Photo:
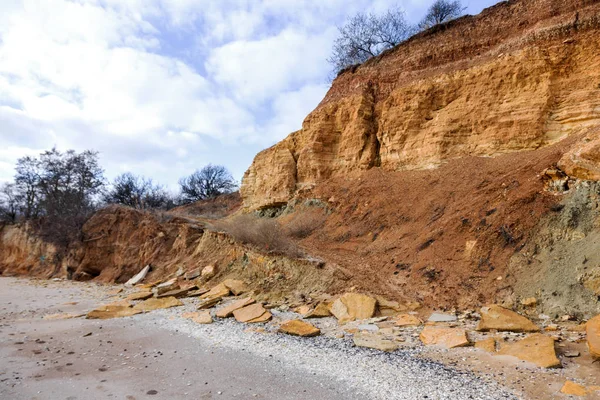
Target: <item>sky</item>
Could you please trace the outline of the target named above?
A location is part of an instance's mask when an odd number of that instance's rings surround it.
[[[257,153],[298,130],[307,114],[315,108],[328,90],[331,67],[327,62],[338,27],[349,17],[361,11],[379,13],[393,7],[403,8],[409,21],[417,22],[434,0],[0,0],[0,182],[12,181],[16,159],[26,155],[34,156],[48,149],[97,150],[107,179],[125,172],[146,176],[175,190],[178,179],[209,163],[225,165],[239,181]],[[466,13],[476,14],[497,0],[465,0]]]

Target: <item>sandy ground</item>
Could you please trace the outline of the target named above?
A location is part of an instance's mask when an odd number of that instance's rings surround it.
[[[473,375],[414,357],[410,352],[383,353],[352,347],[347,341],[322,338],[307,340],[275,334],[249,332],[246,326],[229,320],[202,326],[180,318],[181,312],[194,308],[192,303],[178,309],[163,310],[127,318],[102,321],[83,319],[49,320],[42,317],[58,313],[82,313],[107,300],[107,289],[93,284],[34,281],[0,278],[0,399],[7,399],[177,399],[181,398],[214,399],[417,399],[501,399],[518,397],[499,386],[479,379]]]

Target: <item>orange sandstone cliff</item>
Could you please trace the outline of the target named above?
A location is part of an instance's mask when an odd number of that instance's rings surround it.
[[[468,156],[494,156],[511,152],[539,149],[578,134],[584,135],[558,164],[571,176],[592,179],[600,178],[600,142],[594,128],[600,127],[600,2],[591,0],[514,0],[499,3],[476,16],[466,16],[440,27],[428,30],[374,59],[340,74],[322,102],[305,120],[301,129],[272,147],[258,154],[244,177],[241,190],[246,209],[258,209],[285,204],[299,191],[312,188],[327,179],[344,176],[348,173],[378,167],[386,171],[428,169],[435,168],[452,159]]]

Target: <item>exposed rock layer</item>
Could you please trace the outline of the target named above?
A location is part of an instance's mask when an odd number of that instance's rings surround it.
[[[252,209],[267,207],[287,202],[297,190],[309,188],[326,179],[377,166],[390,170],[424,169],[438,166],[446,160],[466,156],[493,156],[507,152],[536,149],[600,125],[600,3],[589,0],[521,0],[500,3],[476,16],[467,16],[439,28],[424,32],[385,54],[338,76],[322,103],[305,120],[301,129],[274,146],[258,154],[244,177],[241,190],[245,207]],[[588,177],[598,177],[598,146],[584,143],[585,149],[573,151],[570,170]]]

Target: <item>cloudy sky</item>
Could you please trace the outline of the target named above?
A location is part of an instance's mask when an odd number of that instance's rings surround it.
[[[85,150],[94,149],[100,151],[100,160],[109,178],[126,171],[148,176],[174,189],[179,178],[208,163],[225,164],[239,180],[256,153],[300,128],[302,120],[321,100],[328,88],[327,79],[330,69],[327,61],[338,25],[348,16],[360,11],[380,12],[394,6],[403,7],[410,21],[420,20],[432,0],[0,0],[0,172],[0,182],[11,180],[16,159],[24,155],[36,155],[48,148]],[[473,15],[497,1],[492,0],[466,0],[467,12]]]

